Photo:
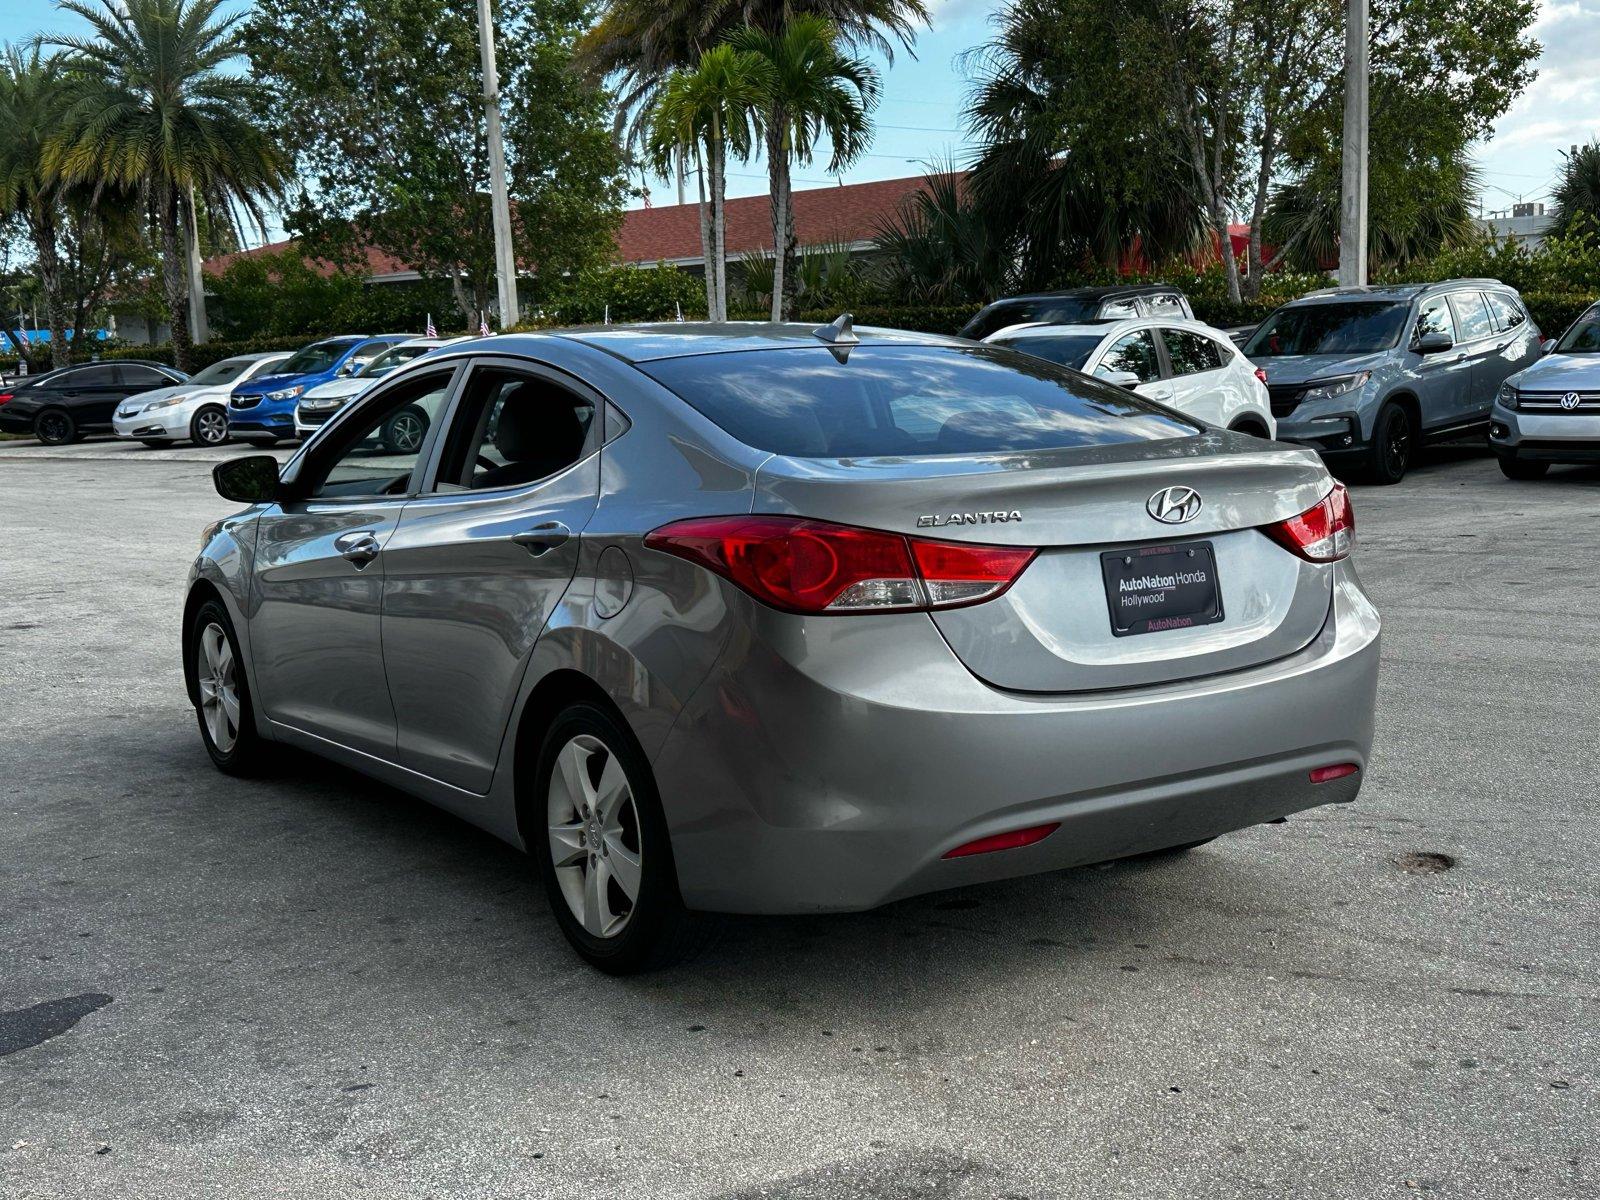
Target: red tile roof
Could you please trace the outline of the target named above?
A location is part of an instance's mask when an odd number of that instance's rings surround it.
[[[802,246],[835,241],[850,244],[871,241],[881,221],[892,215],[901,201],[923,188],[923,176],[796,191],[793,195],[797,239]],[[617,237],[617,258],[624,263],[650,264],[701,259],[698,204],[692,203],[627,211]],[[730,259],[753,250],[771,251],[773,243],[770,202],[766,195],[730,199],[727,204],[727,246]],[[236,260],[294,248],[294,239],[206,259],[202,267],[207,274],[219,275]],[[366,247],[366,273],[380,277],[413,270],[408,264],[374,247]],[[337,270],[333,264],[317,259],[310,266],[325,276]]]

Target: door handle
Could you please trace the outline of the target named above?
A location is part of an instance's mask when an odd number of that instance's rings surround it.
[[[340,555],[353,563],[358,570],[370,564],[380,553],[380,543],[372,531],[356,531],[339,536],[334,543]]]
[[[571,538],[571,529],[559,521],[548,521],[540,524],[520,533],[512,535],[512,541],[528,550],[530,554],[537,556],[551,549],[561,546]]]

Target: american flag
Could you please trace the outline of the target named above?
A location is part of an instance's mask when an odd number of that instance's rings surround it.
[[[436,328],[432,320],[431,313],[428,313],[425,328],[425,336],[429,338],[434,338],[438,336]]]
[[[486,337],[490,335],[490,330],[486,318],[486,314],[480,310],[480,320],[479,333],[481,337]]]

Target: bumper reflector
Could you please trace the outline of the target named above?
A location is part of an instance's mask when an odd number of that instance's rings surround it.
[[[1309,772],[1310,783],[1317,784],[1328,782],[1354,774],[1360,769],[1356,764],[1346,763],[1315,768]]]
[[[1038,843],[1060,827],[1060,821],[996,834],[965,843],[948,851],[941,857],[949,859],[1002,850],[1024,847]]]

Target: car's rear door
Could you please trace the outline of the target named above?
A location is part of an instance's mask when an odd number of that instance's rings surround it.
[[[275,722],[388,761],[394,760],[396,721],[385,672],[381,640],[385,551],[409,497],[415,493],[430,440],[401,451],[386,443],[379,434],[399,407],[438,417],[457,370],[444,363],[441,368],[397,380],[310,450],[286,483],[303,498],[272,505],[258,518],[253,570],[253,610],[249,619],[253,662],[262,711]]]
[[[425,491],[407,504],[385,549],[383,645],[398,727],[398,759],[401,765],[475,794],[489,791],[506,725],[534,645],[568,590],[579,562],[581,535],[598,505],[602,400],[568,375],[526,360],[487,358],[474,361],[449,415]]]
[[[1159,331],[1165,345],[1171,376],[1171,390],[1166,402],[1203,420],[1217,424],[1224,423],[1219,389],[1223,381],[1225,362],[1223,350],[1210,339],[1191,330],[1164,326]]]
[[[1486,417],[1500,380],[1496,376],[1495,365],[1504,337],[1497,328],[1483,292],[1473,290],[1450,293],[1450,300],[1459,336],[1458,348],[1470,366],[1470,381],[1467,387],[1454,393],[1454,421],[1459,424]]]
[[[123,394],[120,384],[120,367],[110,363],[97,363],[78,368],[63,375],[55,386],[56,393],[79,426],[110,424],[115,407]]]

